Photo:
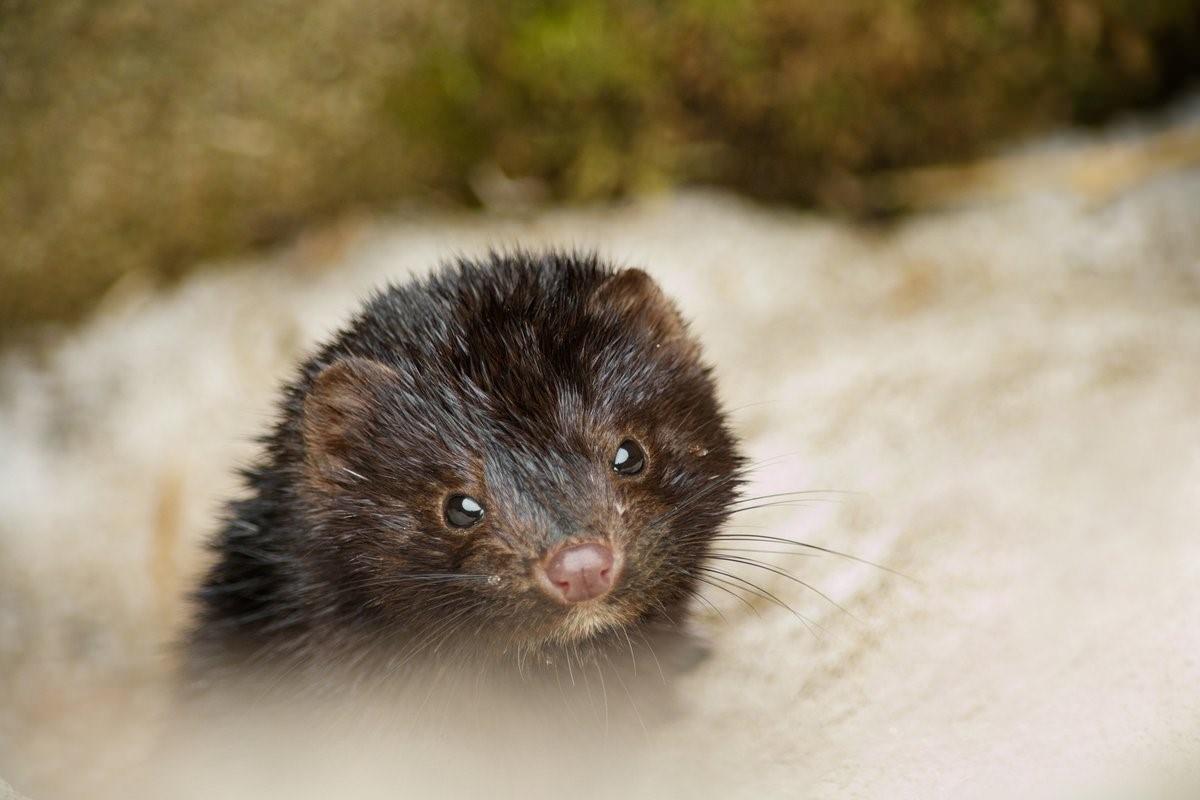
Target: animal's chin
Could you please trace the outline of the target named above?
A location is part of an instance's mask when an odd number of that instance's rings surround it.
[[[556,644],[578,644],[596,639],[626,627],[632,622],[628,611],[603,601],[575,605],[566,609],[563,615],[544,635],[544,642]]]

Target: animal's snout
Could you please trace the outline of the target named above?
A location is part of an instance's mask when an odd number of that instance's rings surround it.
[[[539,584],[555,600],[569,604],[579,603],[603,597],[611,590],[616,580],[619,565],[611,547],[601,543],[585,543],[565,547],[552,554],[541,566]]]

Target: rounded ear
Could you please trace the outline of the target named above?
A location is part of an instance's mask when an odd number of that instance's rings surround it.
[[[676,343],[691,346],[691,341],[687,334],[686,323],[674,304],[662,291],[656,282],[643,269],[622,269],[609,277],[596,289],[589,302],[589,310],[600,315],[614,315],[631,323],[642,326],[660,343]]]
[[[341,359],[326,367],[318,374],[304,399],[302,415],[302,428],[308,465],[320,477],[328,479],[350,470],[351,454],[356,444],[361,447],[364,443],[365,436],[377,414],[381,393],[399,378],[394,370],[376,361],[355,357]]]

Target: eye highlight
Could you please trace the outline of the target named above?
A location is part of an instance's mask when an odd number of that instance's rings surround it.
[[[628,476],[640,473],[644,468],[646,459],[643,450],[635,441],[628,439],[621,442],[613,458],[612,465],[613,470],[619,474]]]
[[[467,528],[477,523],[484,515],[484,509],[480,503],[472,497],[464,495],[454,495],[447,499],[444,511],[444,516],[448,525],[457,528]]]

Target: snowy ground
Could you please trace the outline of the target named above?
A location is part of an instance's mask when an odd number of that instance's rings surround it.
[[[268,413],[273,389],[297,357],[342,320],[371,287],[427,270],[441,259],[498,245],[578,245],[652,271],[694,321],[752,457],[763,460],[755,492],[831,487],[855,492],[834,503],[758,511],[739,521],[888,564],[915,581],[839,558],[774,557],[849,609],[848,615],[791,582],[763,573],[754,578],[827,629],[817,637],[785,611],[712,597],[725,616],[699,613],[715,644],[715,656],[686,679],[687,714],[655,740],[666,764],[691,759],[729,781],[703,784],[711,793],[822,798],[1077,796],[1107,786],[1106,796],[1147,796],[1151,786],[1187,781],[1200,758],[1200,177],[1193,157],[1200,114],[1184,111],[1163,125],[1117,131],[1110,139],[1065,138],[971,176],[974,188],[890,229],[863,229],[816,217],[759,208],[725,196],[687,193],[614,209],[548,213],[528,220],[472,216],[385,220],[322,231],[267,260],[202,273],[165,297],[125,286],[93,321],[39,351],[7,353],[0,377],[0,774],[34,798],[81,796],[136,761],[154,740],[186,587],[204,560],[200,545]]]

